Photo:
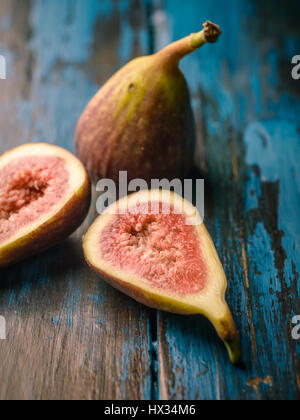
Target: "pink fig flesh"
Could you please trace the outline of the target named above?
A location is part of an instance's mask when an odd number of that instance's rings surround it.
[[[148,202],[129,209],[128,213],[123,215],[116,215],[102,231],[99,242],[101,253],[106,260],[119,267],[141,277],[150,285],[159,289],[183,295],[201,292],[206,284],[206,266],[198,242],[194,226],[187,226],[184,214],[175,214],[174,209],[170,209],[170,214],[146,214],[147,210],[153,203]]]
[[[21,228],[35,221],[37,218],[46,213],[51,209],[52,205],[60,201],[68,187],[69,175],[64,166],[64,160],[58,157],[46,156],[38,157],[34,156],[27,157],[16,159],[0,170],[0,242],[10,237]]]
[[[227,279],[212,240],[196,208],[177,194],[159,190],[150,190],[137,193],[124,198],[108,207],[102,215],[97,218],[84,237],[83,246],[85,257],[89,265],[111,285],[139,302],[156,309],[185,315],[202,314],[212,322],[219,336],[225,343],[232,363],[237,364],[241,362],[242,355],[238,331],[225,298]]]
[[[42,251],[52,246],[71,234],[79,227],[86,215],[90,204],[90,184],[86,170],[74,155],[64,149],[51,145],[38,143],[24,145],[4,154],[0,159],[0,267],[6,266]]]

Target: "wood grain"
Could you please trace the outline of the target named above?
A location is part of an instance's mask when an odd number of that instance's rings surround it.
[[[47,141],[74,150],[73,138],[76,122],[85,105],[101,84],[122,65],[134,56],[152,52],[172,41],[200,29],[203,21],[209,18],[222,26],[223,34],[219,42],[195,53],[183,61],[182,68],[189,82],[198,126],[198,141],[195,176],[206,178],[206,223],[222,259],[229,282],[228,299],[241,333],[246,368],[241,370],[231,366],[224,348],[209,323],[200,317],[183,317],[153,311],[136,303],[105,285],[84,263],[81,248],[81,237],[95,216],[95,194],[90,214],[80,230],[59,246],[37,257],[0,272],[0,314],[7,319],[8,336],[6,341],[0,341],[0,399],[243,399],[300,399],[300,342],[292,340],[292,316],[300,314],[299,255],[300,222],[299,125],[300,101],[300,83],[291,79],[291,57],[300,52],[299,7],[296,1],[290,0],[289,7],[277,0],[228,0],[225,8],[224,1],[136,0],[0,0],[0,54],[7,58],[8,79],[0,82],[0,152],[29,141]]]
[[[149,323],[149,311],[110,288],[89,269],[83,260],[81,246],[81,237],[95,216],[95,201],[91,213],[82,227],[73,237],[49,252],[1,272],[0,313],[6,317],[8,332],[7,341],[0,342],[1,374],[0,399],[115,399],[128,398],[132,399],[151,398],[151,369]],[[136,54],[147,53],[147,39],[145,35],[145,8],[137,1],[114,2],[106,1],[11,1],[0,2],[0,33],[1,47],[9,59],[8,80],[1,83],[0,116],[1,134],[0,151],[28,141],[42,140],[61,145],[72,150],[75,124],[86,103],[110,74]]]
[[[208,323],[201,319],[187,319],[166,314],[159,314],[160,390],[162,398],[182,399],[296,399],[300,397],[299,380],[299,342],[292,340],[292,317],[300,312],[299,288],[299,218],[300,192],[298,159],[299,155],[299,87],[291,79],[290,59],[300,47],[300,41],[297,20],[292,14],[299,11],[295,2],[283,14],[279,2],[264,2],[232,0],[226,4],[226,12],[219,1],[185,2],[168,0],[161,4],[156,13],[164,14],[164,21],[170,22],[170,38],[178,39],[188,33],[199,30],[202,21],[208,17],[222,26],[223,34],[221,41],[187,58],[182,65],[192,90],[198,123],[198,148],[196,163],[206,175],[206,222],[216,244],[229,280],[228,300],[241,331],[246,366],[244,370],[238,370],[229,365],[225,352]]]

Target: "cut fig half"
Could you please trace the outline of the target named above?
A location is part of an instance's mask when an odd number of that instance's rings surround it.
[[[161,190],[152,190],[139,192],[124,198],[108,207],[102,215],[98,217],[85,236],[83,242],[84,253],[88,264],[112,286],[130,296],[137,301],[156,309],[185,315],[202,314],[211,321],[220,337],[224,342],[228,350],[230,359],[234,364],[240,363],[242,356],[238,331],[225,298],[227,283],[226,277],[213,242],[203,223],[199,213],[193,205],[175,193]]]
[[[87,214],[90,204],[90,198],[91,192],[89,179],[86,170],[78,159],[65,149],[44,143],[32,143],[18,147],[6,153],[0,157],[0,267],[4,267],[45,250],[58,243],[76,230],[80,226]]]

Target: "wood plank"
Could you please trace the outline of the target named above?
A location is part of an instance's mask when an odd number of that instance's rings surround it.
[[[42,256],[1,272],[0,314],[6,317],[8,324],[8,341],[0,342],[1,368],[0,398],[71,398],[94,399],[101,398],[252,399],[299,398],[299,343],[291,340],[291,318],[300,313],[299,302],[299,173],[297,158],[299,154],[299,87],[289,78],[290,57],[300,49],[297,31],[299,21],[294,7],[287,12],[269,2],[230,1],[224,10],[224,2],[191,0],[185,4],[177,0],[153,1],[157,8],[150,41],[146,11],[151,2],[126,1],[56,1],[29,1],[3,0],[0,5],[0,51],[8,60],[8,80],[1,83],[0,102],[1,152],[23,142],[41,139],[73,149],[73,133],[77,118],[87,101],[107,77],[134,55],[147,51],[152,42],[158,47],[198,29],[201,21],[211,17],[221,24],[224,32],[221,42],[186,59],[182,65],[192,89],[199,131],[197,163],[206,173],[206,220],[222,259],[230,282],[228,297],[242,334],[246,368],[243,372],[230,366],[225,352],[208,323],[200,318],[187,318],[150,311],[112,290],[91,273],[82,260],[80,238],[95,215],[93,209],[83,227],[72,238]],[[156,374],[160,378],[157,389]]]
[[[151,342],[149,330],[149,310],[116,292],[90,271],[82,259],[81,237],[96,214],[94,201],[91,212],[82,228],[67,241],[46,253],[1,272],[0,314],[7,318],[8,340],[0,342],[1,376],[0,399],[110,399],[127,398],[131,399],[150,398],[152,393],[151,356]],[[53,0],[33,1],[3,0],[0,4],[0,50],[8,60],[8,79],[1,82],[0,111],[0,153],[27,141],[41,140],[61,145],[73,151],[73,135],[76,122],[85,105],[101,84],[119,67],[136,54],[148,52],[148,37],[145,7],[138,1],[67,1]]]
[[[293,340],[291,334],[291,319],[296,314],[300,314],[299,285],[299,171],[299,86],[291,80],[289,64],[292,56],[300,49],[298,7],[287,8],[279,2],[255,2],[247,0],[232,0],[226,3],[218,1],[191,1],[167,0],[157,3],[158,22],[164,21],[169,29],[160,36],[159,26],[154,32],[157,46],[199,30],[204,19],[210,19],[220,24],[224,32],[219,42],[200,51],[185,59],[182,66],[190,85],[197,117],[199,138],[196,163],[206,174],[206,222],[215,242],[229,280],[228,300],[241,332],[246,366],[243,371],[230,366],[225,350],[206,321],[198,318],[186,318],[160,313],[158,331],[160,376],[159,374],[160,398],[182,399],[296,399],[300,398],[299,379],[299,342]]]

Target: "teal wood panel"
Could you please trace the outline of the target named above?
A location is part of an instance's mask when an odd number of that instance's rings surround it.
[[[1,375],[0,398],[41,399],[300,399],[300,342],[292,339],[292,317],[300,314],[299,258],[300,212],[299,139],[300,82],[291,78],[291,57],[300,53],[299,7],[296,1],[281,2],[277,0],[201,0],[23,0],[2,0],[0,4],[0,52],[7,60],[7,81],[0,80],[0,153],[22,143],[42,140],[74,150],[73,136],[76,122],[86,103],[111,74],[133,57],[155,51],[170,42],[200,29],[204,20],[209,19],[221,25],[224,33],[217,44],[208,46],[183,60],[181,67],[188,80],[197,121],[198,139],[194,175],[205,178],[206,191],[205,204],[206,224],[215,242],[229,281],[228,300],[240,328],[246,368],[238,369],[230,365],[226,352],[209,323],[200,317],[182,317],[154,311],[140,305],[112,289],[89,270],[82,258],[81,237],[95,216],[95,193],[90,214],[81,228],[68,240],[44,254],[0,272],[0,312],[7,320],[7,341],[0,341]]]
[[[219,43],[206,47],[183,60],[182,68],[190,84],[198,125],[198,147],[196,163],[206,179],[206,222],[215,242],[229,280],[228,299],[241,332],[245,364],[245,369],[239,370],[229,365],[225,352],[208,323],[200,319],[187,319],[166,314],[159,314],[160,370],[160,389],[162,398],[211,399],[298,399],[300,395],[299,380],[299,342],[292,339],[292,317],[300,313],[299,256],[299,216],[300,196],[299,151],[300,138],[299,125],[299,83],[291,78],[291,59],[300,49],[299,8],[295,2],[287,2],[290,7],[283,7],[280,2],[239,0],[221,1],[192,1],[166,0],[158,4],[156,14],[162,16],[167,28],[160,45],[199,30],[203,21],[210,19],[221,25],[223,33]]]
[[[7,320],[7,341],[0,341],[1,375],[0,399],[78,399],[129,398],[133,399],[150,398],[152,390],[151,359],[151,346],[148,310],[114,291],[92,273],[83,260],[81,238],[95,216],[95,202],[91,212],[83,226],[67,241],[46,253],[0,272],[0,313]],[[47,141],[74,151],[73,139],[76,122],[85,105],[101,84],[119,67],[135,55],[148,52],[145,8],[137,1],[134,19],[131,10],[133,2],[69,0],[16,1],[12,0],[0,3],[0,50],[7,60],[7,80],[1,81],[0,114],[0,152],[22,143],[34,141]]]

